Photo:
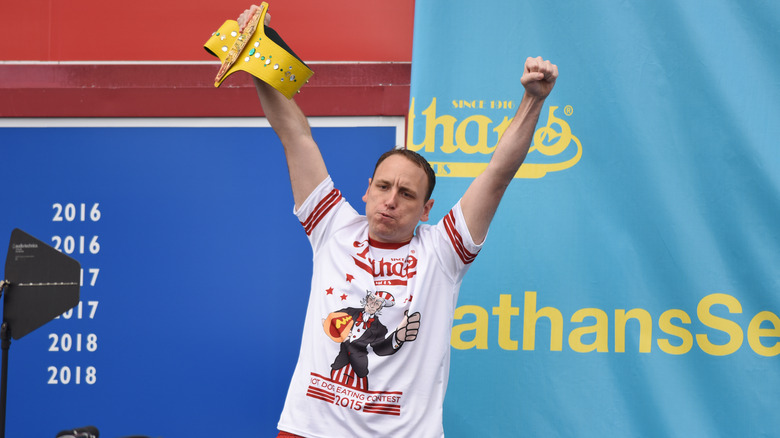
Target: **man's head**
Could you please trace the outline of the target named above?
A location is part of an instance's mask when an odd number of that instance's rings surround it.
[[[369,181],[369,186],[363,199],[366,203],[366,214],[369,224],[369,236],[378,242],[391,243],[400,243],[410,240],[419,221],[426,221],[434,201],[430,198],[435,182],[435,174],[426,160],[415,152],[405,149],[394,149],[385,153],[379,158],[372,177]]]
[[[364,311],[372,315],[379,313],[383,307],[391,307],[395,304],[393,296],[389,292],[381,291],[372,292],[370,291],[366,291],[366,295],[361,302],[364,306]]]
[[[411,150],[404,148],[394,148],[382,154],[377,161],[374,171],[374,176],[380,164],[387,158],[394,155],[399,155],[408,159],[414,163],[425,172],[428,183],[428,185],[424,199],[427,202],[431,197],[436,182],[435,173],[428,161],[421,155]]]

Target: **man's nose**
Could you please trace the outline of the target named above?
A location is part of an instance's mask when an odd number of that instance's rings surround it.
[[[393,208],[396,206],[397,198],[399,194],[397,190],[390,190],[388,194],[386,200],[385,198],[385,203],[388,208]]]

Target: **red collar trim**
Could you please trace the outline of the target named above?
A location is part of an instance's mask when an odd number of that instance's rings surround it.
[[[370,246],[381,249],[389,249],[391,250],[398,249],[408,244],[412,241],[410,240],[403,242],[395,243],[389,242],[389,243],[377,241],[369,237],[368,242]]]

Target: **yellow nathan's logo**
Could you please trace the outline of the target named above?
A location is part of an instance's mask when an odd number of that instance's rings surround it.
[[[498,123],[484,114],[473,114],[461,120],[450,114],[438,115],[437,110],[437,98],[434,97],[428,107],[420,113],[425,119],[417,122],[424,131],[421,142],[416,143],[415,131],[417,115],[415,111],[415,98],[412,98],[408,117],[407,148],[426,154],[437,175],[443,177],[476,177],[486,168],[489,157],[495,149],[498,142],[512,120],[506,116]],[[519,178],[540,178],[551,172],[563,171],[572,167],[578,163],[582,155],[582,145],[578,138],[574,136],[568,122],[555,114],[559,106],[549,106],[546,122],[539,120],[540,127],[535,131],[532,144],[525,162],[514,177]],[[513,101],[452,101],[452,110],[466,109],[490,111],[511,109],[515,106]],[[573,114],[573,108],[568,106],[563,109],[564,116],[569,117]],[[436,158],[445,155],[446,161]]]

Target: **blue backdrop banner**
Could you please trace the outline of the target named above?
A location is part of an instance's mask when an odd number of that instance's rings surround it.
[[[464,282],[452,334],[452,371],[445,409],[445,429],[449,437],[505,436],[773,436],[780,428],[778,388],[780,384],[780,168],[780,3],[767,1],[547,2],[431,0],[416,2],[412,89],[407,134],[409,147],[427,155],[439,175],[433,217],[440,217],[482,169],[522,99],[520,78],[526,56],[541,56],[559,65],[560,78],[540,117],[531,152],[503,200],[485,247]]]
[[[218,433],[232,437],[273,436],[298,352],[311,275],[311,249],[301,225],[292,212],[293,202],[282,146],[270,127],[250,127],[259,120],[232,127],[230,118],[216,126],[198,127],[198,119],[177,127],[169,120],[151,120],[151,127],[130,119],[113,123],[121,126],[0,128],[0,149],[4,178],[0,224],[0,245],[5,248],[13,228],[19,228],[78,260],[82,267],[80,303],[73,309],[10,345],[7,437],[54,437],[59,430],[93,424],[108,438],[140,434],[156,437],[203,437]],[[399,127],[370,120],[359,125],[347,119],[312,129],[335,181],[344,186],[343,195],[358,206],[377,156],[396,145]]]

